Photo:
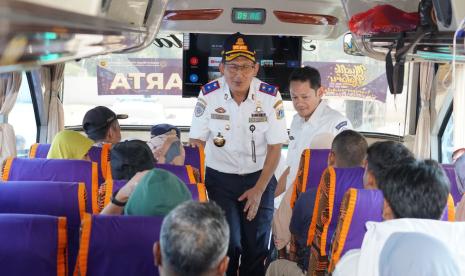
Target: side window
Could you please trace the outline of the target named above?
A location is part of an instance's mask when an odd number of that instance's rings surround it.
[[[345,54],[342,47],[344,35],[335,40],[329,41],[315,41],[304,39],[302,55],[302,64],[317,68],[320,72],[322,84],[326,89],[324,97],[330,106],[346,116],[351,122],[355,130],[359,131],[381,133],[404,136],[407,128],[405,121],[407,104],[408,80],[404,80],[404,88],[402,94],[394,96],[389,93],[385,70],[385,62],[362,56],[353,56]],[[285,114],[292,116],[295,112],[290,104]],[[409,77],[407,66],[403,77]]]
[[[445,128],[441,136],[440,137],[441,145],[440,143],[441,151],[441,163],[445,163],[448,164],[452,163],[452,156],[454,144],[453,135],[454,121],[452,111],[450,115]]]
[[[25,73],[23,73],[21,86],[17,97],[16,102],[12,110],[8,116],[8,121],[14,128],[15,133],[16,137],[16,144],[18,157],[25,157],[28,155],[29,149],[32,144],[36,143],[37,132],[37,128],[33,105],[27,78]]]

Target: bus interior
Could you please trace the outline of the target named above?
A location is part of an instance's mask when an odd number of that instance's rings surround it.
[[[177,126],[181,131],[181,142],[187,143],[191,120],[200,87],[220,75],[217,67],[221,61],[220,52],[225,35],[239,32],[252,36],[259,50],[260,78],[279,87],[283,97],[286,120],[288,129],[295,113],[286,83],[293,68],[309,65],[320,70],[323,85],[327,88],[324,98],[330,106],[350,119],[355,130],[361,132],[371,144],[377,141],[396,141],[405,145],[419,158],[431,158],[443,164],[453,164],[452,155],[455,150],[465,147],[465,2],[461,0],[377,0],[255,0],[78,0],[0,0],[0,158],[2,162],[15,157],[28,159],[34,145],[51,143],[56,133],[64,129],[83,132],[82,119],[86,111],[96,106],[107,106],[117,114],[128,114],[128,119],[120,120],[122,139],[149,140],[151,125],[166,123]],[[395,16],[385,14],[387,20],[379,30],[365,24],[353,28],[354,16],[386,4],[406,13],[420,13],[420,24],[407,30],[399,30]],[[419,11],[419,3],[430,2],[429,11]],[[287,152],[284,145],[282,153],[284,159]]]

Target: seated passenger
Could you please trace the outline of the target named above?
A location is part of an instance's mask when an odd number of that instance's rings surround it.
[[[185,157],[185,152],[183,147],[180,141],[180,131],[175,126],[167,124],[159,124],[151,127],[151,139],[147,143],[152,151],[156,161],[161,164],[184,165]]]
[[[153,169],[155,165],[155,160],[150,149],[144,141],[138,140],[122,141],[114,145],[113,146],[110,151],[110,160],[112,179],[115,180],[130,180],[138,172]],[[107,184],[103,183],[99,188],[97,200],[100,211],[104,208],[104,200],[106,196],[106,188]]]
[[[404,218],[440,219],[447,203],[447,199],[450,191],[449,182],[444,172],[437,162],[432,160],[418,161],[414,160],[410,160],[392,167],[384,173],[376,184],[383,193],[384,197],[383,219],[386,220]],[[333,276],[346,275],[356,275],[360,253],[360,249],[355,249],[347,252],[341,259],[336,266]]]
[[[294,208],[291,212],[290,222],[288,225],[291,235],[290,252],[289,256],[285,255],[279,257],[284,257],[284,259],[272,262],[267,272],[267,275],[303,275],[308,266],[309,250],[307,246],[307,234],[312,218],[313,210],[316,194],[316,188],[309,188],[306,192],[302,193],[297,200]],[[365,138],[358,132],[351,130],[344,130],[335,137],[332,143],[328,161],[328,166],[333,166],[339,168],[362,167],[368,145]]]
[[[385,199],[383,211],[383,220],[401,218],[419,218],[440,220],[447,203],[447,199],[450,192],[449,181],[443,170],[437,162],[433,160],[426,160],[424,161],[415,161],[393,167],[386,174],[379,182],[379,187],[383,193]]]
[[[68,159],[89,160],[88,151],[92,147],[93,141],[89,139],[82,135],[78,132],[70,130],[63,130],[56,134],[51,144],[51,146],[47,156],[48,159]]]
[[[431,236],[419,233],[398,232],[391,235],[386,242],[381,252],[379,263],[379,276],[401,276],[406,275],[427,276],[431,275],[452,276],[460,276],[460,271],[451,252],[442,242]]]
[[[119,215],[123,213],[127,215],[152,216],[164,216],[182,202],[192,200],[192,196],[186,185],[175,175],[165,170],[159,169],[153,169],[146,171],[136,173],[134,177],[125,185],[112,197],[111,202],[102,210],[101,214],[112,215]]]
[[[102,146],[102,144],[107,143],[115,144],[121,141],[121,132],[119,123],[117,119],[125,119],[129,116],[122,114],[116,114],[111,110],[104,106],[98,106],[86,112],[83,120],[82,125],[85,132],[88,137],[94,141],[94,146]]]
[[[366,158],[364,166],[365,167],[364,178],[364,189],[378,189],[378,181],[380,181],[389,169],[401,162],[409,162],[414,160],[414,157],[410,150],[400,143],[392,141],[385,141],[381,142],[374,142],[367,150]]]
[[[223,211],[214,202],[202,203],[191,201],[180,205],[168,214],[165,218],[162,225],[160,235],[160,241],[155,243],[153,248],[155,263],[159,269],[160,276],[179,276],[184,275],[213,276],[225,275],[228,265],[229,259],[226,255],[228,247],[230,233],[228,224]]]

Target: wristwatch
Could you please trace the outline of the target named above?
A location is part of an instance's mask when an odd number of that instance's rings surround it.
[[[115,191],[111,197],[111,203],[115,205],[120,207],[124,207],[125,206],[127,202],[123,202],[116,199],[116,196],[119,191],[119,189]]]

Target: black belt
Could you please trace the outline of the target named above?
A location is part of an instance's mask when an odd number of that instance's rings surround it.
[[[232,176],[239,176],[243,177],[253,175],[259,173],[261,173],[262,170],[259,170],[251,173],[241,174],[227,173],[216,170],[211,168],[212,167],[207,167],[207,169],[212,170],[219,173]]]

